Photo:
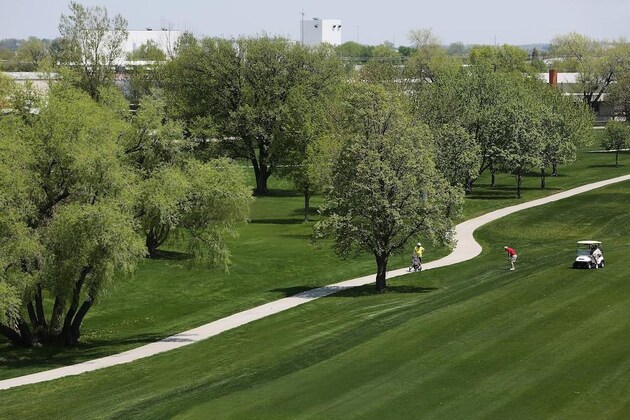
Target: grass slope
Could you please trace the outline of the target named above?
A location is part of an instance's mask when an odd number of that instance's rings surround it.
[[[485,250],[478,259],[454,266],[393,279],[390,293],[374,294],[369,286],[344,292],[248,325],[195,345],[127,365],[0,393],[3,417],[18,417],[198,418],[397,418],[624,418],[630,409],[630,354],[627,350],[630,331],[630,269],[624,260],[630,245],[630,186],[629,182],[512,215],[481,229],[477,235]],[[571,270],[575,241],[587,238],[604,240],[607,267],[602,270]],[[502,246],[508,242],[520,252],[516,272],[509,272]]]
[[[351,260],[342,260],[334,256],[329,248],[316,249],[309,243],[313,222],[302,223],[302,197],[289,191],[289,183],[274,180],[271,185],[274,189],[269,197],[257,198],[250,223],[241,227],[239,238],[230,242],[233,255],[230,272],[191,263],[178,249],[177,242],[172,240],[162,259],[142,261],[135,276],[117,281],[98,302],[85,319],[81,344],[77,349],[51,348],[15,349],[0,336],[0,380],[83,361],[127,350],[252,307],[311,288],[375,272],[374,259],[367,255]],[[501,207],[536,198],[596,180],[609,178],[630,172],[630,165],[614,168],[614,155],[582,152],[574,164],[561,168],[560,177],[548,178],[548,190],[540,190],[537,174],[533,173],[524,180],[523,200],[514,198],[514,178],[498,174],[495,188],[487,188],[488,177],[484,176],[475,184],[475,193],[466,200],[463,219]],[[426,260],[431,260],[447,254],[445,249],[429,245]],[[408,264],[407,254],[390,259],[390,270]],[[315,208],[321,200],[315,196],[312,204]]]

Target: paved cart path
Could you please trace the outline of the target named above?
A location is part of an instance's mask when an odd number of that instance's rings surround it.
[[[182,347],[214,336],[226,331],[265,317],[278,313],[339,291],[375,282],[375,274],[369,275],[310,290],[247,310],[232,315],[166,338],[162,340],[117,354],[69,366],[58,368],[0,381],[0,390],[57,379],[130,362]],[[490,222],[519,211],[556,201],[608,185],[624,181],[630,180],[630,175],[626,175],[585,185],[539,199],[493,211],[457,225],[455,229],[457,244],[452,253],[441,259],[423,264],[423,271],[454,264],[474,258],[481,253],[482,248],[474,239],[473,234],[476,229]],[[408,273],[407,267],[387,272],[387,278],[394,278]]]

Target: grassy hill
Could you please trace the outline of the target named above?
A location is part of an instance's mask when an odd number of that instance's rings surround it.
[[[186,418],[294,418],[298,417],[339,418],[552,418],[623,418],[630,408],[630,354],[627,347],[630,334],[630,267],[624,261],[630,242],[630,183],[625,183],[515,214],[482,228],[477,235],[485,251],[474,261],[394,279],[389,293],[375,294],[369,286],[341,293],[253,323],[201,343],[134,363],[63,380],[0,392],[3,417],[22,416],[148,418],[179,416]],[[587,238],[603,240],[607,266],[601,270],[571,270],[575,241]],[[510,273],[502,246],[508,242],[520,252],[516,271]]]

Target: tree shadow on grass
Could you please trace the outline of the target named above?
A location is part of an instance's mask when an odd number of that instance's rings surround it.
[[[624,165],[620,163],[617,167],[614,162],[611,164],[605,164],[589,165],[588,168],[622,168],[626,165]]]
[[[369,296],[392,293],[401,294],[418,294],[429,293],[439,289],[435,287],[427,287],[408,285],[388,285],[385,291],[381,292],[377,291],[373,284],[361,286],[347,289],[330,296],[331,297],[348,298],[348,297],[352,298]]]
[[[150,259],[159,260],[167,260],[176,261],[189,260],[194,257],[190,254],[183,252],[163,250],[158,250],[154,256],[150,257]]]
[[[267,193],[266,194],[256,195],[256,197],[264,198],[265,197],[298,197],[303,196],[301,193],[294,190],[278,189],[269,189]]]
[[[294,287],[278,288],[270,290],[270,292],[281,293],[285,297],[289,297],[315,289],[322,286],[292,286]]]
[[[254,224],[299,224],[303,223],[303,219],[254,219],[249,222],[249,223]]]
[[[318,208],[314,207],[309,207],[308,212],[309,218],[316,217],[320,216],[320,212]],[[304,207],[299,207],[301,208],[297,208],[292,211],[292,214],[296,216],[301,216],[303,219],[304,213]]]
[[[406,285],[389,285],[384,292],[377,292],[373,284],[353,287],[345,286],[323,286],[319,287],[307,286],[297,286],[285,288],[273,289],[272,292],[280,292],[286,297],[293,297],[309,299],[328,297],[345,298],[352,298],[376,295],[387,293],[428,293],[438,289],[437,288]]]
[[[18,371],[13,375],[7,375],[3,374],[4,369],[0,369],[0,379],[20,376],[29,373],[75,364],[108,356],[133,348],[158,341],[165,338],[156,334],[145,334],[127,338],[108,340],[91,340],[86,343],[81,343],[76,347],[66,347],[62,345],[48,345],[43,347],[21,348],[8,345],[0,350],[0,362],[2,367],[10,370],[19,369],[28,369],[28,371]],[[123,346],[125,350],[121,350],[119,346]]]
[[[522,200],[522,196],[521,198],[516,197],[516,187],[508,186],[498,186],[494,187],[485,187],[481,190],[476,190],[472,194],[466,195],[465,199],[476,200],[516,200],[514,201]],[[544,189],[537,187],[521,187],[521,194],[524,195],[528,191],[561,191],[561,188],[555,187],[547,187]]]

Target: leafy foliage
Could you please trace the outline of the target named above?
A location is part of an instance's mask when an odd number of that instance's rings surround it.
[[[218,137],[222,152],[234,158],[248,159],[252,164],[257,182],[256,192],[264,195],[267,191],[267,180],[282,157],[283,147],[276,147],[275,143],[282,135],[285,125],[284,116],[288,113],[287,102],[294,89],[300,89],[307,99],[316,100],[329,85],[337,82],[341,74],[341,67],[332,49],[325,46],[312,50],[284,39],[264,36],[257,38],[240,38],[236,40],[226,40],[206,38],[198,42],[193,38],[180,43],[178,57],[168,64],[166,86],[172,110],[185,121],[188,130],[200,134],[205,141],[211,135]]]
[[[368,252],[374,255],[378,269],[376,283],[377,290],[384,290],[386,285],[385,273],[388,259],[392,254],[401,250],[418,235],[444,242],[450,242],[451,219],[456,216],[461,204],[461,195],[435,169],[430,131],[425,125],[415,123],[409,118],[403,97],[394,95],[377,86],[363,85],[353,85],[345,101],[347,115],[348,131],[340,154],[334,166],[331,187],[327,194],[326,208],[331,215],[316,225],[316,237],[333,236],[336,251],[343,256],[355,252]]]
[[[606,126],[606,133],[601,144],[605,149],[615,151],[615,165],[618,166],[619,162],[618,157],[621,150],[630,147],[630,129],[627,124],[619,121],[609,121]]]
[[[114,63],[122,56],[122,45],[128,35],[127,22],[121,15],[117,15],[110,19],[106,8],[97,6],[87,7],[75,2],[70,2],[69,6],[71,15],[62,15],[59,26],[61,37],[57,47],[57,57],[62,64],[71,66],[75,71],[77,85],[89,93],[92,98],[98,99],[99,88],[112,82],[114,74]]]

